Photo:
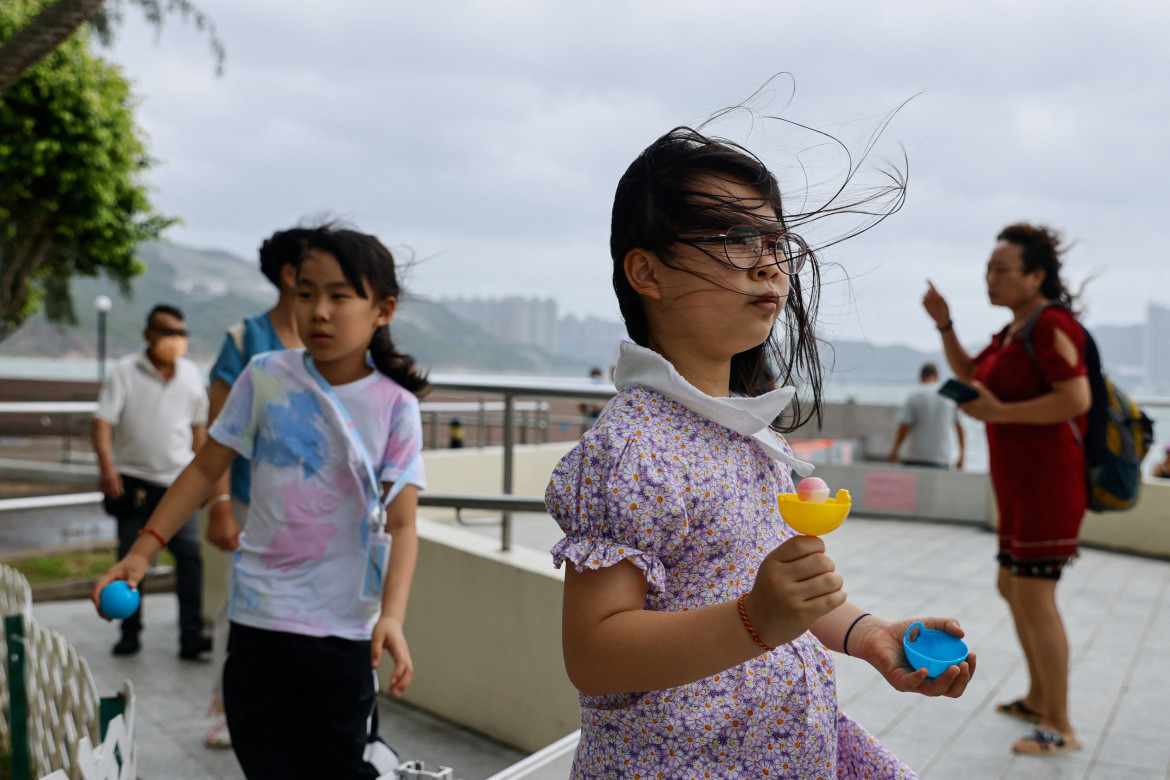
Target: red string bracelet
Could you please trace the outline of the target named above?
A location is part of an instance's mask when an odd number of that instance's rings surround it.
[[[145,534],[151,534],[163,547],[167,547],[167,540],[157,531],[151,528],[145,528],[138,531],[136,535],[141,536]]]
[[[743,603],[747,593],[743,593],[737,600],[739,616],[745,627],[757,645],[767,651],[771,651],[776,649],[765,644],[758,635],[747,616]]]

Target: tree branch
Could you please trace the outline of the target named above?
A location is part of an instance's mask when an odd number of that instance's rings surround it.
[[[23,74],[68,39],[76,30],[99,10],[104,0],[57,0],[39,12],[33,20],[0,46],[0,96],[13,85]]]

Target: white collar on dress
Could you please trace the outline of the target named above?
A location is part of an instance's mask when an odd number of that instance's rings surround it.
[[[740,434],[756,440],[769,455],[785,463],[802,476],[807,476],[813,472],[813,465],[795,458],[783,450],[777,435],[769,426],[794,397],[796,389],[791,386],[777,389],[756,397],[712,397],[700,391],[679,374],[672,364],[656,352],[627,341],[622,341],[614,376],[615,387],[619,390],[634,386],[645,387],[666,396],[693,411]]]

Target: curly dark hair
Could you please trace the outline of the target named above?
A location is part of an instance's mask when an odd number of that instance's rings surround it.
[[[275,287],[280,288],[280,274],[285,265],[295,266],[299,263],[306,239],[313,230],[308,228],[294,228],[277,232],[263,242],[259,251],[259,257],[261,272]]]
[[[1040,269],[1045,270],[1045,277],[1040,291],[1046,298],[1059,304],[1072,311],[1077,311],[1078,295],[1072,293],[1061,277],[1062,257],[1068,248],[1060,232],[1047,226],[1018,222],[1003,228],[997,236],[997,241],[1006,241],[1020,248],[1025,274]]]

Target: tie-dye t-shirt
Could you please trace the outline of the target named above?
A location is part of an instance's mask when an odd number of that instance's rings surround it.
[[[252,627],[315,636],[333,636],[361,640],[370,638],[381,604],[375,600],[359,600],[375,504],[365,465],[333,402],[306,370],[303,349],[259,354],[242,372],[208,435],[251,460],[253,489],[247,524],[234,559],[230,618],[235,622]],[[417,397],[377,370],[361,380],[332,388],[353,422],[370,462],[382,483],[394,483],[420,456],[423,437]],[[424,488],[425,480],[420,461],[407,482]]]

